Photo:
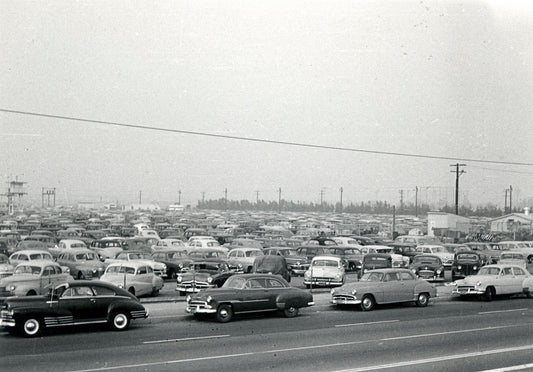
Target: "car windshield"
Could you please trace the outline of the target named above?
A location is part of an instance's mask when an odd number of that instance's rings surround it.
[[[525,262],[525,258],[522,255],[514,253],[502,253],[500,257],[500,260],[524,260]]]
[[[224,283],[222,287],[225,288],[241,289],[245,287],[246,279],[242,277],[234,276],[232,277],[231,277]]]
[[[321,267],[327,266],[332,267],[336,267],[338,266],[338,262],[334,260],[318,259],[320,260],[314,260],[313,262],[313,266],[323,266]]]
[[[95,260],[97,259],[95,254],[91,252],[84,252],[86,253],[82,253],[76,254],[76,260]]]
[[[361,277],[360,281],[381,282],[379,281],[382,281],[383,275],[383,273],[377,272],[367,272]]]
[[[129,259],[132,260],[143,259],[152,260],[152,258],[149,254],[141,253],[130,253],[129,255]]]
[[[285,250],[280,250],[279,252],[284,256],[298,256],[298,252],[297,254],[296,250],[291,249],[287,249]]]
[[[14,275],[31,274],[36,275],[40,275],[41,271],[42,268],[38,266],[22,265],[24,266],[18,266],[15,270]]]
[[[433,253],[448,253],[448,250],[444,247],[434,247],[431,249]]]
[[[498,275],[500,272],[500,268],[496,267],[484,267],[479,271],[478,275]]]
[[[206,241],[206,246],[209,247],[217,247],[221,245],[218,242],[214,241],[208,241],[207,243]]]
[[[263,255],[262,251],[257,251],[253,250],[255,251],[250,251],[246,252],[246,256],[249,257],[254,257],[261,256]]]
[[[435,265],[439,264],[439,259],[436,257],[423,256],[421,257],[417,257],[413,258],[413,264],[420,264]]]
[[[477,255],[469,253],[464,253],[462,254],[457,254],[457,260],[470,261],[478,261],[478,259],[479,259]]]
[[[393,252],[393,248],[378,248],[377,247],[376,252],[386,254],[392,254]]]
[[[191,266],[191,269],[196,271],[211,272],[216,272],[220,270],[224,270],[224,266],[223,264],[211,263],[195,263],[195,264]]]

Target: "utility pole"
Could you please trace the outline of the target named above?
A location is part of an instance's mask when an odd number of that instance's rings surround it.
[[[507,198],[509,189],[505,189],[505,199],[504,210],[504,214],[507,214],[508,211],[507,206]]]
[[[512,194],[513,188],[512,190],[512,185],[510,185],[509,192],[509,213],[513,213],[512,210]]]
[[[224,195],[224,205],[226,211],[227,209],[227,188],[225,188],[224,193],[225,197]]]
[[[178,200],[178,204],[181,205],[181,190],[179,190],[178,193],[179,197]]]
[[[259,199],[259,191],[255,191],[256,193],[256,205],[258,205]]]
[[[202,204],[204,204],[205,200],[205,192],[202,192]]]
[[[418,217],[418,186],[415,186],[415,217]]]
[[[340,190],[340,213],[342,213],[343,209],[343,187],[341,187]]]
[[[456,174],[455,198],[455,214],[458,215],[459,191],[459,178],[461,174],[467,173],[463,170],[460,170],[459,167],[463,167],[467,165],[466,164],[462,164],[457,163],[449,166],[456,167],[455,171],[450,171],[451,173],[455,172]]]
[[[279,191],[278,202],[278,212],[280,215],[281,211],[281,188],[279,188],[278,193]]]
[[[322,188],[320,191],[320,200],[321,200],[320,204],[321,206],[321,210],[323,207],[323,203],[324,191]]]
[[[403,199],[404,191],[403,189],[399,191],[400,195],[400,212],[403,212]]]
[[[143,190],[139,191],[139,204],[142,204],[142,191]]]

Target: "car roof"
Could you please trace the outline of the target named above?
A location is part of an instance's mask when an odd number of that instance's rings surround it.
[[[313,257],[312,261],[319,260],[328,259],[337,261],[341,261],[341,258],[339,256],[329,255],[320,255]]]
[[[33,260],[31,261],[25,261],[21,263],[19,263],[16,267],[28,265],[35,266],[40,266],[40,267],[53,265],[58,267],[62,267],[60,265],[53,261],[49,260]]]
[[[115,266],[127,266],[132,267],[149,266],[146,262],[132,261],[126,261],[122,262],[114,262],[108,265],[108,267]]]

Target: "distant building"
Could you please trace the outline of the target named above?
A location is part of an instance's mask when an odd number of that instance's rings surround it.
[[[170,204],[168,207],[168,211],[179,212],[180,212],[184,211],[185,207],[183,205],[177,204]]]
[[[159,205],[155,204],[128,204],[130,205],[125,205],[124,210],[125,211],[160,211],[161,209]]]
[[[458,238],[471,232],[472,224],[469,218],[453,214],[442,212],[428,212],[427,229],[427,236],[434,236],[452,238]]]
[[[502,216],[494,219],[490,221],[490,232],[500,232],[504,233],[509,232],[515,232],[524,231],[533,232],[533,215],[529,214],[529,208],[527,208],[525,213],[513,213]]]

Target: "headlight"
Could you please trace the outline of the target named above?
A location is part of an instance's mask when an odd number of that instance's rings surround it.
[[[351,292],[351,294],[355,296],[357,292],[354,288]]]
[[[476,284],[476,286],[481,286],[482,282],[478,281]]]
[[[462,269],[462,266],[460,265],[458,265],[457,269],[460,270]]]
[[[208,283],[211,283],[213,279],[211,278],[213,277],[208,277],[207,280]]]
[[[334,295],[335,293],[335,289],[332,288],[330,291],[331,295]]]
[[[181,263],[178,264],[179,269],[182,269],[183,268],[183,264]]]
[[[189,302],[190,302],[191,298],[191,296],[189,295],[186,296],[186,301]]]
[[[311,275],[309,271],[306,271],[304,275],[305,277],[306,278],[310,278]]]
[[[13,291],[16,289],[16,285],[13,284],[9,286],[8,289],[8,290],[12,292]]]
[[[414,268],[410,270],[414,273],[416,273],[416,269],[415,270]]]
[[[244,268],[242,267],[244,266],[240,263],[236,266],[240,269]]]
[[[212,297],[210,296],[209,295],[206,299],[206,302],[209,303],[212,301]]]
[[[300,261],[296,261],[296,265],[298,266],[302,263]]]
[[[167,268],[166,264],[163,264],[162,269],[164,271],[168,270],[167,269]]]
[[[439,269],[437,270],[436,271],[437,275],[440,275],[442,271]]]
[[[180,275],[178,274],[176,278],[177,282],[180,283],[181,283],[183,279],[182,275]]]
[[[336,281],[337,280],[341,280],[342,276],[338,274],[336,275],[335,276]]]
[[[477,266],[473,266],[473,270],[477,270],[479,268]]]

